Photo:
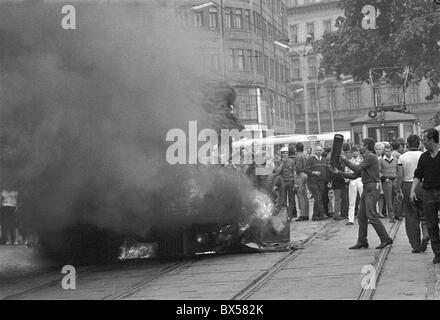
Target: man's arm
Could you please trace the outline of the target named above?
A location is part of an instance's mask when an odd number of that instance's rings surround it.
[[[362,171],[363,170],[371,165],[375,159],[370,155],[369,155],[364,158],[364,160],[358,165],[356,165],[352,163],[345,157],[340,156],[346,166],[350,168],[353,171],[360,174]],[[350,179],[352,178],[346,177]]]
[[[340,171],[339,172],[339,173],[342,177],[353,180],[359,178],[361,176],[360,172],[356,172],[348,173]]]
[[[306,162],[306,166],[304,171],[309,177],[312,176],[312,171],[311,169],[312,165],[313,157],[310,157]]]
[[[397,167],[397,191],[400,195],[402,193],[403,183],[403,167],[400,161]]]
[[[422,155],[419,159],[416,170],[415,169],[413,181],[411,188],[410,195],[409,197],[411,202],[415,202],[413,201],[418,199],[417,198],[415,191],[419,184],[423,181],[424,175],[423,165],[422,161],[423,157],[423,153]]]
[[[409,198],[411,202],[415,202],[413,201],[418,200],[416,195],[415,191],[419,184],[420,184],[421,180],[417,179],[419,178],[414,177],[413,182],[412,184]]]

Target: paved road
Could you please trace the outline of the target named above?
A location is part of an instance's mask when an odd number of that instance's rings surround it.
[[[392,248],[386,262],[380,279],[377,285],[376,292],[373,298],[382,300],[397,299],[401,300],[405,299],[418,300],[438,300],[440,297],[439,291],[440,283],[440,266],[432,263],[434,256],[429,245],[427,252],[418,254],[411,253],[411,248],[408,242],[404,226],[402,225],[397,234],[395,243]]]
[[[14,298],[21,299],[148,299],[231,299],[240,291],[246,288],[267,271],[270,267],[289,253],[282,252],[212,256],[177,262],[161,263],[157,261],[126,262],[99,268],[95,270],[78,269],[77,290],[62,290],[60,284],[62,276],[59,269],[50,270],[51,265],[41,265],[35,269],[32,263],[35,256],[28,257],[23,253],[14,255],[19,262],[16,267],[28,270],[23,277],[17,277],[17,273],[11,273],[13,280],[3,276],[4,285],[0,285],[0,299],[39,286],[37,290],[31,290]],[[297,252],[294,259],[290,260],[255,291],[250,294],[249,299],[357,299],[361,291],[362,266],[375,263],[379,250],[374,249],[380,242],[370,225],[369,236],[370,249],[355,251],[347,249],[356,242],[357,226],[346,226],[344,221],[334,222],[329,220],[318,222],[293,222],[291,226],[292,241],[300,242],[310,237],[327,224],[330,224],[326,232],[319,236],[306,248]],[[402,223],[378,283],[374,299],[438,299],[439,273],[432,263],[433,254],[430,250],[423,254],[412,254]],[[5,247],[0,247],[1,266],[3,266]],[[9,251],[9,265],[13,260]],[[385,222],[387,229],[392,226]],[[5,268],[0,274],[5,275]]]

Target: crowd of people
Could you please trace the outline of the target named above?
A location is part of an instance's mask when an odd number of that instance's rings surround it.
[[[283,174],[283,177],[290,177],[284,192],[285,205],[291,219],[297,217],[296,221],[309,221],[309,192],[314,201],[312,220],[317,221],[332,218],[336,220],[347,219],[347,225],[353,225],[357,215],[359,227],[357,243],[349,249],[368,248],[367,234],[368,224],[371,224],[381,241],[378,249],[383,248],[393,243],[381,220],[388,219],[391,223],[405,219],[406,232],[413,253],[425,252],[430,241],[435,255],[433,263],[440,263],[440,240],[438,222],[438,214],[440,207],[440,157],[439,132],[434,128],[424,131],[422,141],[419,136],[412,134],[405,140],[401,138],[391,142],[376,142],[371,138],[364,139],[361,146],[344,143],[339,163],[335,166],[330,165],[331,149],[317,145],[312,152],[304,152],[304,145],[298,142],[294,148],[282,148],[279,164],[283,170],[289,170],[293,166],[291,175]],[[299,214],[295,208],[295,196],[298,202]],[[283,165],[290,158],[288,167]]]

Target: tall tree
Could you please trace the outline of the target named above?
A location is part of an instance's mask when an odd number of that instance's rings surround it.
[[[408,66],[411,70],[409,80],[419,80],[425,77],[429,82],[431,89],[431,94],[426,99],[431,100],[433,96],[440,93],[438,85],[440,78],[440,5],[438,0],[340,0],[338,5],[344,12],[344,17],[339,17],[336,22],[337,31],[324,34],[323,39],[315,43],[315,49],[323,55],[322,66],[329,73],[335,73],[338,78],[342,74],[351,74],[357,80],[369,82],[369,68]],[[372,5],[380,12],[376,19],[376,29],[363,29],[362,24],[363,15],[362,8],[367,5]]]

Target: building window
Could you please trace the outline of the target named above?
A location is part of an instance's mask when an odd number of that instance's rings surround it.
[[[267,38],[271,41],[275,40],[274,39],[273,27],[271,23],[267,23]]]
[[[224,27],[227,29],[231,29],[232,27],[232,9],[230,8],[225,8],[224,13]]]
[[[273,59],[270,59],[269,72],[269,78],[273,79],[274,81],[275,79],[275,63]]]
[[[258,96],[257,95],[257,89],[251,88],[236,88],[237,96],[236,100],[238,106],[239,114],[239,118],[245,120],[258,120],[257,103]]]
[[[336,108],[336,103],[335,88],[333,87],[327,87],[326,92],[327,90],[327,104],[328,110],[333,110],[333,112]]]
[[[333,31],[331,30],[332,26],[332,21],[330,20],[324,20],[323,23],[323,27],[324,33],[329,32]]]
[[[252,55],[252,50],[246,50],[245,64],[244,69],[247,71],[251,71],[253,70]]]
[[[227,65],[229,70],[234,70],[234,50],[232,49],[228,49],[227,52]]]
[[[293,56],[291,59],[291,71],[292,71],[291,75],[291,79],[294,80],[299,80],[301,79],[300,64],[300,58],[298,57]]]
[[[209,11],[209,28],[214,29],[218,28],[217,27],[217,16],[218,18],[217,8],[210,8]]]
[[[264,74],[267,76],[269,72],[269,60],[268,56],[264,55],[263,61],[264,63]]]
[[[202,12],[194,12],[194,27],[202,27],[203,23],[202,18]]]
[[[262,23],[262,35],[264,40],[267,40],[267,24],[265,20],[263,20]]]
[[[240,29],[242,29],[242,9],[235,9],[235,28]]]
[[[238,70],[244,70],[245,61],[244,50],[240,49],[238,49],[237,52],[237,61],[236,65]]]
[[[259,20],[258,19],[258,15],[254,10],[253,13],[253,28],[254,32],[257,32],[258,26],[257,28]]]
[[[390,94],[389,101],[391,105],[399,105],[401,102],[401,98],[403,95],[403,90],[402,88],[393,86],[393,87],[390,88]]]
[[[315,56],[311,56],[307,58],[308,64],[309,74],[309,78],[314,79],[316,79],[317,75],[317,60]]]
[[[263,57],[261,52],[257,51],[255,51],[255,59],[256,69],[258,73],[263,74],[264,74],[263,61]]]
[[[294,24],[295,25],[289,25],[289,31],[290,33],[289,38],[292,43],[298,43],[298,25]]]
[[[303,114],[304,112],[303,104],[304,98],[303,92],[297,94],[296,95],[295,93],[293,102],[294,106],[294,110],[296,114]]]
[[[244,12],[244,29],[251,31],[252,29],[252,25],[250,11],[249,9],[245,9]]]
[[[314,22],[310,22],[312,23],[307,23],[306,26],[306,31],[308,35],[309,33],[312,37],[312,42],[315,38],[315,26]]]
[[[346,97],[348,104],[349,109],[359,109],[361,105],[361,91],[359,87],[353,87],[351,88],[346,88]]]
[[[319,88],[316,88],[314,87],[309,89],[309,98],[312,112],[316,112],[318,109],[318,96]]]

